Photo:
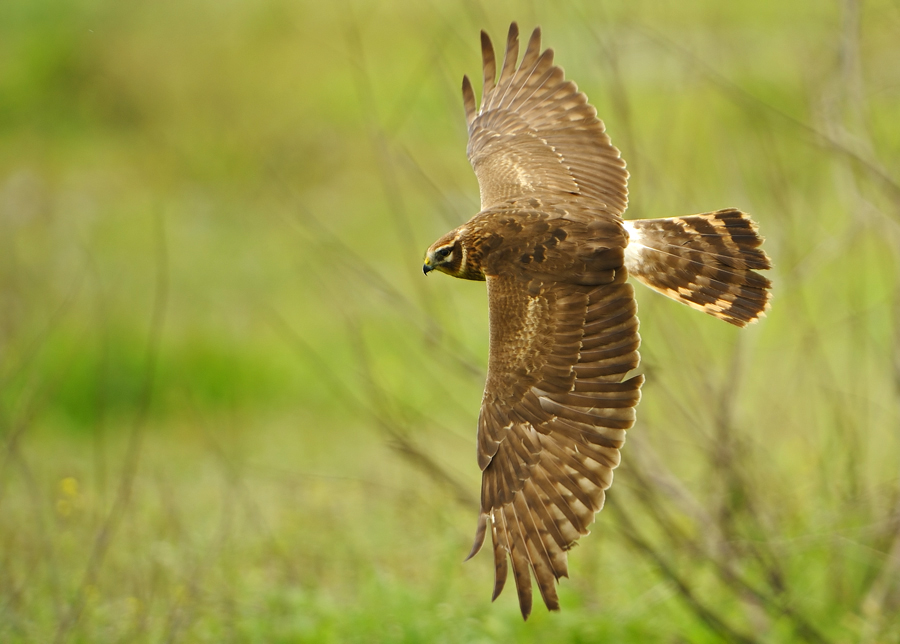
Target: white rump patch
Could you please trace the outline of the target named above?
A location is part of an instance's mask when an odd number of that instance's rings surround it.
[[[623,225],[629,236],[629,240],[624,252],[624,262],[627,269],[631,272],[637,273],[641,263],[642,254],[647,247],[643,242],[644,237],[641,231],[637,229],[634,221],[623,221]]]

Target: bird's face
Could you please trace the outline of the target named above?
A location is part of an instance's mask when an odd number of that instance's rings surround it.
[[[473,234],[467,224],[446,234],[431,245],[426,252],[422,271],[427,275],[431,271],[436,270],[461,279],[485,281],[485,274],[482,268],[482,260],[484,253],[484,249],[477,232]]]
[[[465,272],[465,265],[466,253],[460,238],[460,231],[452,231],[432,244],[426,252],[424,260],[423,271],[426,275],[434,269],[452,276],[459,277]]]

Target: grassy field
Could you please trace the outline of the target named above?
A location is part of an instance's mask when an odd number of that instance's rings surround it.
[[[373,2],[149,0],[3,0],[0,17],[0,642],[900,642],[900,45],[900,5],[893,0],[775,1]],[[466,159],[460,77],[480,78],[479,28],[501,41],[511,19],[526,32],[539,23],[559,62],[592,100],[632,171],[630,218],[673,216],[733,206],[752,213],[767,238],[775,296],[770,317],[743,332],[640,288],[644,397],[604,512],[571,556],[571,579],[561,582],[562,612],[521,620],[512,588],[491,605],[492,563],[486,553],[463,565],[475,529],[479,483],[473,440],[488,350],[485,286],[420,273],[427,244],[478,211],[478,186]]]

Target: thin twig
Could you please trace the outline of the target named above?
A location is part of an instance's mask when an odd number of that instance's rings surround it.
[[[130,502],[139,464],[144,430],[153,396],[155,379],[169,292],[169,262],[163,216],[157,210],[154,220],[156,267],[156,284],[145,359],[143,384],[138,401],[135,419],[128,437],[124,462],[117,492],[110,510],[96,535],[89,559],[75,598],[67,615],[59,622],[54,642],[58,644],[67,640],[70,632],[80,619],[86,602],[86,589],[95,584],[116,531]]]

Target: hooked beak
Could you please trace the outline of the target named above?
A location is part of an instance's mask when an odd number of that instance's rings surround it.
[[[427,275],[427,274],[433,270],[435,268],[428,263],[423,264],[423,274]]]

